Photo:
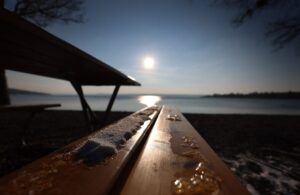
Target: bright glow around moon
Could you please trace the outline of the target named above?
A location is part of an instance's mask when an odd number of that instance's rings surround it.
[[[143,64],[145,69],[153,69],[154,68],[155,60],[151,57],[146,57],[145,59],[144,57]]]

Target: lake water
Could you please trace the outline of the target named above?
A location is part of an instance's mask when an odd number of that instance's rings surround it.
[[[187,96],[183,95],[179,96],[172,95],[156,96],[119,95],[115,101],[112,110],[115,111],[136,111],[156,101],[158,105],[167,105],[177,107],[181,112],[188,113],[199,113],[222,114],[289,114],[300,114],[300,99],[274,99],[230,98],[218,98],[195,96]],[[71,110],[81,110],[81,105],[78,97],[74,95],[25,95],[15,94],[11,96],[12,104],[28,104],[51,103],[59,103],[63,106],[56,109]],[[102,111],[106,109],[110,96],[104,95],[86,96],[87,100],[93,110],[97,110]]]

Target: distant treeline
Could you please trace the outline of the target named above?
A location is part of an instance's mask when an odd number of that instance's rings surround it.
[[[221,94],[215,94],[205,97],[211,97],[234,98],[264,98],[281,99],[300,99],[300,92],[261,92],[252,92],[254,93],[243,94],[239,93]]]

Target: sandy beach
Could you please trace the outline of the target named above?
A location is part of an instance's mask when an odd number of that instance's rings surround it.
[[[223,160],[236,174],[252,194],[297,194],[300,190],[300,148],[299,144],[300,136],[300,116],[274,115],[247,115],[185,114],[186,117],[195,128],[210,145],[220,156]],[[28,134],[26,137],[29,147],[25,148],[20,147],[23,128],[29,116],[29,113],[1,113],[0,129],[0,175],[2,176],[27,164],[77,139],[90,133],[86,129],[82,113],[78,111],[45,111],[36,115],[31,122]],[[111,123],[130,114],[130,112],[112,112],[108,123]],[[103,116],[103,112],[96,112],[99,119]]]

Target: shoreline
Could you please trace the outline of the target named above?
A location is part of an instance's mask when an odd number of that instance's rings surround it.
[[[268,115],[246,114],[196,114],[184,113],[184,115],[192,125],[239,178],[247,187],[252,194],[286,193],[294,194],[300,190],[300,146],[298,142],[300,138],[300,115]],[[20,149],[20,137],[22,134],[22,127],[25,123],[30,113],[0,113],[1,120],[0,123],[0,177],[29,163],[90,133],[85,130],[85,124],[83,115],[81,111],[48,110],[37,114],[31,122],[29,135],[27,137],[28,143],[33,146],[26,149]],[[132,113],[133,112],[112,112],[109,117],[108,125],[109,124]],[[96,112],[97,118],[103,117],[103,112]]]

